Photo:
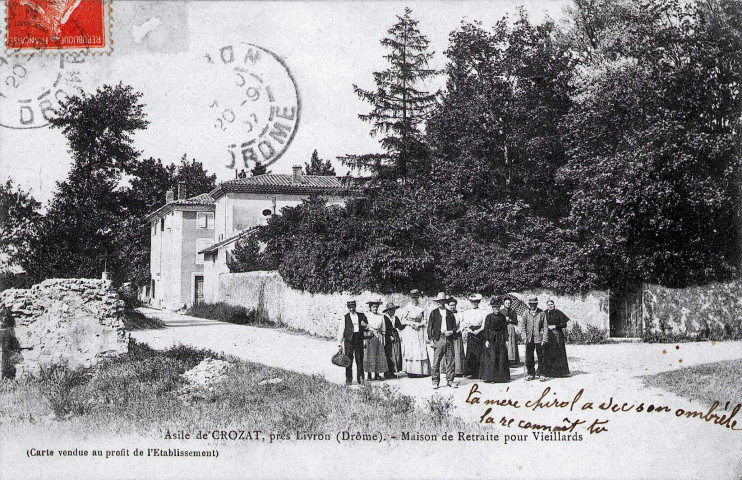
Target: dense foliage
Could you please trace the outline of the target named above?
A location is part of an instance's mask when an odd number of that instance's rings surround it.
[[[562,29],[549,20],[534,25],[522,11],[514,20],[504,19],[489,29],[477,23],[465,23],[450,35],[445,89],[432,111],[416,117],[407,155],[401,164],[381,160],[400,160],[399,110],[388,92],[401,77],[394,53],[389,58],[392,68],[376,74],[377,91],[355,90],[375,108],[361,119],[372,121],[372,133],[391,132],[395,140],[382,145],[387,153],[365,156],[392,170],[378,169],[365,198],[349,200],[345,207],[328,205],[314,198],[271,218],[258,235],[268,256],[289,285],[312,291],[364,290],[397,291],[414,286],[431,292],[443,289],[453,292],[516,290],[541,287],[562,291],[577,291],[641,280],[676,286],[722,279],[735,274],[739,251],[740,110],[739,80],[742,76],[742,5],[729,0],[689,3],[653,0],[576,0]],[[413,26],[422,59],[428,59],[427,44],[407,10],[382,43],[399,53],[396,31]]]
[[[28,253],[30,241],[33,234],[33,228],[39,217],[39,209],[41,205],[27,192],[14,185],[12,180],[8,179],[5,184],[0,184],[0,271],[19,262]]]
[[[274,270],[277,266],[262,254],[261,256],[260,245],[255,235],[246,234],[236,242],[234,247],[227,257],[227,265],[231,273],[238,273],[255,271]]]
[[[149,226],[144,220],[146,215],[165,203],[165,192],[182,182],[191,196],[207,192],[215,187],[215,175],[208,175],[200,162],[183,157],[179,166],[162,164],[161,160],[139,160],[139,153],[132,147],[134,134],[148,125],[141,101],[141,94],[120,84],[115,86],[105,85],[92,94],[82,93],[69,99],[60,109],[51,123],[53,127],[62,129],[69,143],[73,164],[67,178],[59,184],[44,216],[35,218],[26,244],[19,244],[28,252],[18,261],[32,279],[80,277],[97,279],[106,268],[117,283],[132,282],[137,285],[147,284],[149,277]]]

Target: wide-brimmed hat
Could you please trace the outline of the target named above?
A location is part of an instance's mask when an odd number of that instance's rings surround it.
[[[391,301],[385,304],[382,310],[383,311],[387,311],[393,309],[399,308],[400,307],[393,302]]]
[[[370,305],[373,304],[381,304],[384,302],[379,298],[373,298],[369,300],[366,303]]]
[[[448,300],[448,296],[443,292],[439,292],[435,298],[433,298],[433,301],[439,302],[446,301]]]
[[[477,293],[476,293],[469,295],[468,299],[473,302],[481,301],[482,299],[482,295]]]
[[[528,303],[538,303],[538,297],[536,296],[530,296],[528,299]]]
[[[409,293],[410,296],[415,297],[419,297],[420,295],[420,291],[417,289],[412,289]]]

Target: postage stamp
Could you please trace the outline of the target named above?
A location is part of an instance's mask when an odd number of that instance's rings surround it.
[[[217,51],[206,53],[203,58],[208,68],[218,70],[213,77],[218,80],[212,87],[213,98],[209,105],[211,115],[207,116],[220,142],[227,148],[225,166],[230,169],[238,168],[240,163],[250,170],[258,162],[266,167],[280,159],[293,140],[299,123],[301,103],[299,91],[295,79],[285,62],[271,51],[256,45],[241,42],[220,47]]]
[[[21,55],[39,52],[45,53],[64,52],[111,53],[113,46],[111,35],[110,15],[113,1],[95,0],[6,0],[6,29],[5,46],[9,54]]]

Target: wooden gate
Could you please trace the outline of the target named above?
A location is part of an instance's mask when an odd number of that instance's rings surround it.
[[[642,336],[643,318],[643,307],[642,303],[643,293],[643,285],[629,286],[619,289],[611,290],[609,306],[610,332],[610,337],[620,337],[637,338]]]

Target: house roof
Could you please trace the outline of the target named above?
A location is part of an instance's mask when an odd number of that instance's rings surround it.
[[[241,238],[255,231],[257,227],[250,227],[237,233],[229,237],[206,248],[199,251],[198,254],[208,254],[212,253],[217,252],[219,248],[228,245],[237,241]]]
[[[275,194],[318,195],[326,194],[331,195],[352,196],[361,195],[363,191],[355,180],[350,177],[344,177],[309,175],[301,175],[299,182],[294,182],[292,174],[266,174],[227,181],[218,185],[210,194],[216,200],[228,192],[241,193]]]
[[[194,210],[194,208],[188,208],[191,207],[196,207],[195,210],[204,210],[211,211],[214,207],[215,201],[208,192],[199,195],[185,199],[177,200],[167,203],[156,210],[147,215],[144,221],[148,221],[156,217],[163,216],[179,207],[185,207],[181,210]]]

